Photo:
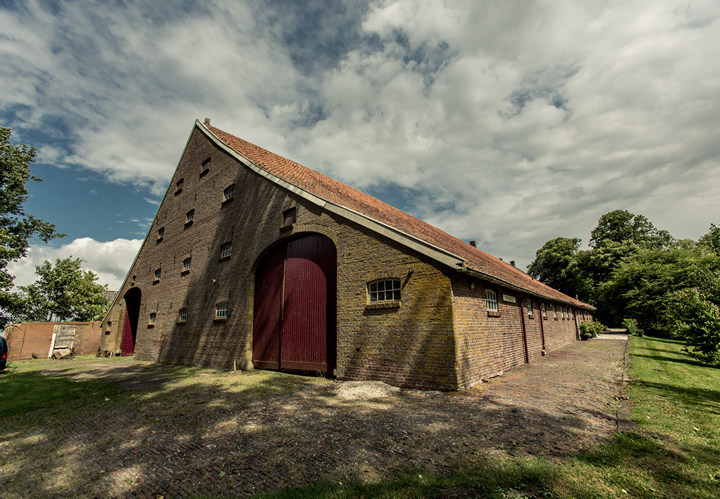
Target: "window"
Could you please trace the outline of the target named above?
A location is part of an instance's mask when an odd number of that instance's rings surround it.
[[[533,315],[533,307],[532,300],[528,299],[527,302],[527,312],[529,316]]]
[[[149,324],[155,324],[156,320],[156,313],[151,313],[149,319]]]
[[[234,197],[235,185],[233,184],[225,189],[223,193],[223,202],[231,201]]]
[[[161,277],[161,269],[157,269],[154,274],[155,278],[155,281],[159,281]]]
[[[216,309],[215,318],[218,319],[226,319],[227,317],[227,304],[225,303],[221,303],[216,305]]]
[[[401,301],[401,287],[400,280],[383,280],[374,282],[368,284],[368,294],[370,303],[384,302],[397,301]]]
[[[109,320],[106,324],[106,332],[110,332],[112,327],[112,322],[110,321]]]
[[[186,258],[183,262],[183,271],[189,271],[191,268],[191,258]]]
[[[498,310],[497,296],[495,292],[491,290],[486,290],[486,305],[487,311],[492,311],[497,312]]]
[[[157,237],[158,241],[162,240],[163,239],[165,230],[164,227],[162,227],[158,229],[158,233]]]
[[[296,208],[291,208],[283,212],[283,227],[288,227],[295,223],[296,217]]]
[[[229,242],[224,244],[221,247],[221,258],[225,258],[231,256],[232,252],[232,244],[233,243]]]
[[[176,182],[176,188],[175,195],[177,195],[181,193],[183,189],[184,183],[184,179],[181,178],[181,179]]]
[[[550,305],[553,315],[554,318],[557,319],[557,315],[555,306],[553,304]]]
[[[208,173],[210,168],[211,158],[208,158],[202,162],[201,167],[200,176],[203,176]]]
[[[547,317],[547,312],[545,302],[541,303],[541,308],[543,317]]]
[[[187,309],[185,308],[183,308],[179,310],[179,316],[178,321],[181,322],[186,322],[187,320]]]
[[[194,220],[194,208],[186,213],[186,224],[189,224],[193,222]]]

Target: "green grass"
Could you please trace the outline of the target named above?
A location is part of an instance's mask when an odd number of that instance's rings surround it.
[[[13,374],[5,373],[0,376],[0,419],[7,417],[18,417],[39,409],[60,408],[71,411],[78,408],[78,405],[93,402],[101,402],[117,392],[113,386],[91,380],[75,381],[59,376],[48,376],[30,372],[26,373]]]
[[[610,498],[621,497],[720,498],[720,370],[699,364],[682,351],[682,345],[677,341],[645,337],[632,339],[631,385],[626,392],[633,404],[633,417],[638,430],[617,435],[611,443],[595,446],[582,454],[549,459],[544,457],[489,459],[446,475],[432,475],[417,469],[379,483],[319,483],[309,487],[280,490],[261,497],[268,498],[346,498],[379,497],[402,498],[437,497],[537,498]]]

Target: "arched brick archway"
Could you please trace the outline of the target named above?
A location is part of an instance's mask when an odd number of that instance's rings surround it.
[[[121,356],[132,356],[134,353],[141,300],[141,290],[135,287],[129,290],[124,296],[126,310],[120,347],[122,352]]]
[[[312,233],[300,236],[281,243],[264,256],[256,270],[253,336],[253,364],[259,368],[331,372],[335,369],[336,351],[336,251],[334,243],[327,236]]]

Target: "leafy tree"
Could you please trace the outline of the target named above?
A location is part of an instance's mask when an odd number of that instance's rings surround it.
[[[669,246],[673,240],[672,236],[666,231],[657,229],[644,215],[636,215],[624,210],[615,210],[601,216],[597,226],[591,233],[589,245],[592,249],[597,249],[611,242],[619,243],[630,242],[642,248],[657,248]]]
[[[612,273],[609,279],[599,285],[597,292],[597,297],[603,317],[607,322],[619,324],[623,319],[636,319],[642,329],[657,332],[664,330],[664,311],[671,303],[675,292],[685,289],[696,288],[700,290],[707,296],[720,296],[720,255],[709,252],[704,252],[698,248],[676,247],[668,248],[640,249],[634,256],[624,259]]]
[[[36,266],[37,282],[25,287],[20,287],[22,293],[20,301],[24,306],[24,310],[18,312],[23,319],[30,321],[89,321],[102,319],[108,308],[108,303],[103,294],[106,287],[95,283],[97,277],[92,271],[85,271],[81,269],[81,259],[74,259],[70,257],[63,259],[57,259],[54,267],[48,260],[42,266]]]
[[[536,253],[536,257],[528,267],[528,274],[534,278],[570,296],[579,296],[583,299],[589,299],[589,284],[577,267],[577,260],[581,239],[559,237],[546,242]]]
[[[30,180],[42,180],[32,175],[29,169],[36,156],[36,150],[25,145],[13,146],[9,140],[11,133],[9,128],[0,127],[0,327],[10,320],[11,311],[17,304],[17,297],[10,290],[13,284],[13,277],[7,272],[7,264],[26,256],[30,238],[36,235],[46,243],[52,238],[65,236],[56,232],[54,225],[26,213],[24,207],[28,192],[25,184]]]
[[[697,289],[685,289],[674,293],[672,305],[668,307],[666,318],[668,324],[675,328],[678,335],[684,338],[690,355],[701,361],[720,368],[720,311],[715,303],[708,300],[704,294]]]
[[[716,224],[711,224],[709,232],[701,237],[698,241],[698,246],[703,249],[708,251],[712,251],[720,255],[720,228],[715,225]]]

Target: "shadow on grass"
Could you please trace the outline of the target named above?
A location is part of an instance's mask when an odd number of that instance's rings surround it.
[[[703,367],[709,367],[708,365],[696,360],[689,357],[685,358],[676,356],[652,355],[634,353],[631,357],[638,358],[645,358],[661,362],[669,362],[686,364],[694,366]],[[674,353],[678,356],[678,352],[669,352]]]

